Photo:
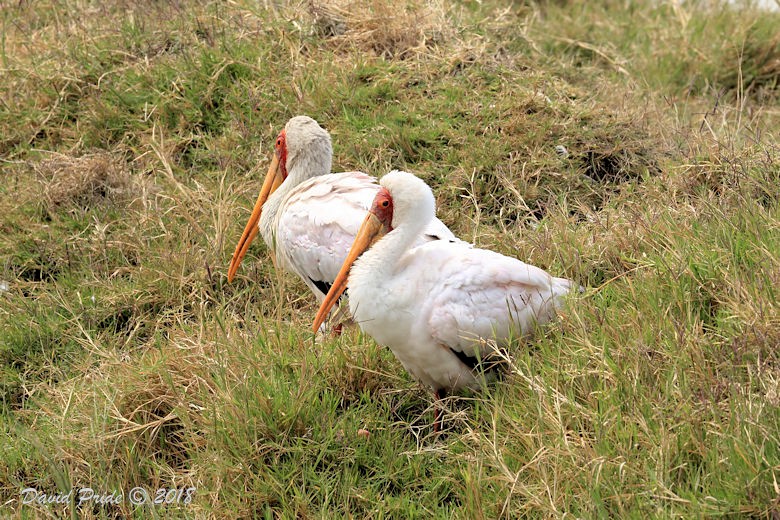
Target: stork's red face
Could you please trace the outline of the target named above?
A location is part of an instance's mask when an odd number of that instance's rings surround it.
[[[288,174],[286,163],[287,157],[286,131],[282,130],[278,136],[275,145],[275,154],[278,159],[278,166],[281,171],[282,176],[283,180],[287,178]]]
[[[370,212],[374,214],[382,225],[387,228],[387,231],[392,230],[393,208],[393,200],[391,195],[386,188],[382,187],[378,192],[373,202]]]
[[[392,196],[386,188],[382,187],[378,192],[345,260],[328,293],[322,303],[315,318],[312,331],[316,332],[327,316],[330,310],[336,303],[347,287],[348,275],[352,265],[359,256],[385,235],[392,230],[393,206]]]
[[[284,181],[288,174],[286,165],[287,157],[286,130],[282,130],[276,140],[274,154],[259,195],[251,215],[232,257],[228,272],[228,282],[232,281],[243,258],[259,230],[258,225],[262,212],[262,207],[268,198]]]

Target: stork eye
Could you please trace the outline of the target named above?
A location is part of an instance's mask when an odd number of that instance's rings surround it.
[[[283,146],[282,145],[282,139],[283,138],[279,137],[276,142],[276,146],[279,147]]]
[[[389,206],[389,202],[388,200],[384,200],[381,202],[381,206],[385,208]]]

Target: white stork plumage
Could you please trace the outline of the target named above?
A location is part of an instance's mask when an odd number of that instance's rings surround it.
[[[414,238],[435,216],[435,202],[431,189],[421,180],[410,173],[394,171],[381,178],[381,189],[377,194],[346,260],[321,306],[314,323],[315,331],[344,289],[348,287],[350,312],[363,331],[390,349],[414,378],[433,389],[437,400],[446,392],[467,388],[479,389],[482,380],[474,370],[477,361],[485,358],[493,351],[487,340],[493,339],[498,346],[506,346],[511,339],[530,334],[536,326],[553,318],[565,295],[574,286],[570,280],[554,277],[539,268],[489,250],[474,248],[465,243],[431,242],[415,246]],[[438,431],[441,412],[437,410],[434,428]]]
[[[232,280],[253,239],[259,231],[275,258],[276,266],[295,273],[302,279],[321,302],[341,267],[358,230],[361,221],[379,189],[376,179],[357,171],[331,174],[332,150],[330,135],[313,119],[306,116],[296,116],[289,120],[277,138],[273,157],[259,196],[233,255],[228,272],[228,281]],[[446,226],[437,219],[421,229],[414,240],[419,242],[437,239],[458,240]]]

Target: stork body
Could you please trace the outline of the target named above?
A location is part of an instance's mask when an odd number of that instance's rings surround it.
[[[572,287],[572,281],[554,277],[539,268],[489,250],[474,248],[462,243],[438,242],[415,244],[414,238],[435,216],[435,205],[431,190],[424,182],[409,173],[393,171],[382,178],[380,190],[343,267],[321,307],[315,325],[322,319],[340,291],[348,286],[350,309],[354,320],[379,343],[389,347],[412,376],[433,389],[437,397],[443,392],[480,388],[481,380],[473,370],[478,361],[488,356],[492,348],[486,340],[494,340],[498,346],[505,346],[514,338],[530,334],[537,325],[552,320],[564,296]]]
[[[259,231],[275,258],[277,266],[299,275],[321,303],[341,267],[357,232],[361,221],[379,189],[376,179],[357,171],[331,174],[332,148],[329,134],[314,120],[305,116],[298,116],[289,120],[277,139],[273,159],[254,209],[234,253],[227,277],[232,280],[251,242]],[[436,218],[415,238],[420,243],[429,240],[458,240],[445,225]]]

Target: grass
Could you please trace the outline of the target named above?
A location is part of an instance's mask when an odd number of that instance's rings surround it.
[[[680,518],[708,516],[774,518],[780,515],[780,325],[779,84],[778,14],[712,3],[512,2],[415,3],[361,2],[85,2],[19,2],[2,10],[0,49],[0,502],[3,516],[108,518],[557,517]],[[303,112],[319,120],[334,136],[334,170],[360,169],[379,176],[394,167],[417,172],[435,189],[441,218],[461,237],[574,279],[588,288],[544,333],[510,351],[508,375],[482,392],[447,399],[443,435],[432,434],[432,397],[406,374],[390,352],[356,330],[317,343],[308,331],[316,305],[301,282],[274,269],[262,244],[255,247],[233,284],[226,283],[227,264],[267,166],[273,138],[288,118]],[[124,492],[121,503],[22,504],[22,489],[29,486],[50,495],[88,487],[99,493]],[[187,503],[135,506],[127,498],[132,488],[196,490]]]

